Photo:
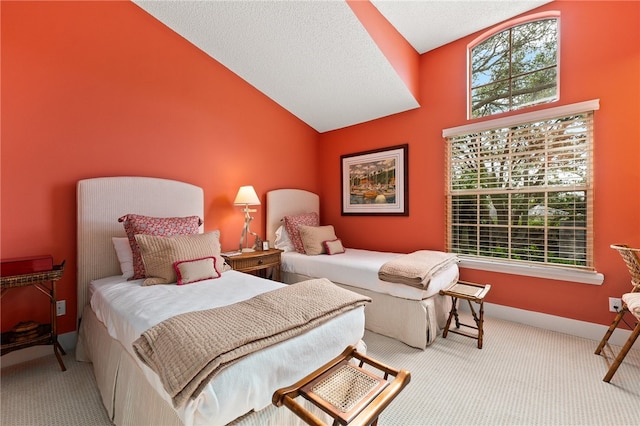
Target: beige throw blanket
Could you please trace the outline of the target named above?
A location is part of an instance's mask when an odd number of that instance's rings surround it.
[[[143,333],[132,345],[139,358],[159,375],[165,389],[172,398],[175,407],[179,407],[189,399],[197,396],[212,377],[224,367],[254,352],[298,335],[342,313],[369,302],[369,298],[341,288],[324,278],[306,281],[274,290],[235,304],[218,308],[181,314],[159,323]]]
[[[400,256],[389,261],[382,265],[378,273],[379,279],[385,281],[405,284],[420,288],[426,289],[432,277],[437,273],[454,263],[459,261],[457,255],[440,251],[420,250],[412,253]]]

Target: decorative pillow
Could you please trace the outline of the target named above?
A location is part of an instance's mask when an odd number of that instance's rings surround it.
[[[177,279],[177,284],[180,285],[211,279],[219,278],[221,275],[216,266],[216,259],[213,255],[205,258],[191,260],[179,261],[173,263],[173,267],[176,273]]]
[[[133,256],[133,267],[134,275],[129,279],[138,279],[145,278],[145,272],[144,265],[140,256],[140,250],[135,238],[135,234],[140,234],[160,236],[167,236],[197,234],[202,221],[198,216],[161,218],[132,214],[127,214],[118,219],[119,222],[123,222],[124,228],[128,238]]]
[[[317,213],[314,212],[297,215],[284,217],[286,231],[296,251],[305,254],[305,249],[299,234],[298,228],[300,225],[307,226],[319,226],[319,217]]]
[[[336,239],[328,241],[323,241],[323,245],[325,248],[327,254],[330,255],[338,254],[346,252],[345,251],[345,249],[342,244],[341,240],[336,238]]]
[[[133,262],[133,256],[128,237],[112,237],[112,240],[120,266],[122,273],[123,277],[127,279],[134,277]]]
[[[334,240],[336,239],[334,228],[332,225],[322,226],[311,226],[299,225],[298,229],[305,251],[306,255],[316,255],[326,253],[326,250],[323,244],[323,241]]]
[[[274,247],[283,251],[286,252],[296,251],[294,246],[290,239],[285,227],[283,226],[279,226],[275,233],[276,237],[274,244]]]
[[[147,275],[142,285],[168,284],[177,282],[177,276],[172,264],[180,261],[194,259],[201,259],[207,257],[216,257],[216,266],[224,264],[220,254],[219,231],[215,231],[201,234],[185,235],[178,235],[166,237],[139,234],[135,235]],[[215,271],[220,272],[219,267]]]

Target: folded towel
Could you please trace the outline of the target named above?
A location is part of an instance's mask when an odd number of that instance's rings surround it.
[[[627,306],[629,310],[632,314],[640,319],[640,292],[636,292],[634,293],[627,293],[622,296],[622,300]]]
[[[412,253],[399,256],[387,262],[381,266],[378,273],[379,279],[385,281],[405,284],[426,289],[432,277],[440,271],[452,264],[459,261],[457,255],[440,251],[420,250]]]

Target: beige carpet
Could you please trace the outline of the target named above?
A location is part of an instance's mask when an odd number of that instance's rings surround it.
[[[609,385],[601,381],[608,367],[605,358],[593,354],[598,342],[491,318],[485,320],[485,338],[483,350],[476,349],[474,340],[451,334],[445,339],[440,338],[425,351],[416,350],[389,338],[368,332],[365,336],[369,355],[391,366],[408,369],[412,374],[412,381],[381,416],[378,424],[395,426],[414,425],[640,425],[640,350],[633,348]],[[1,425],[110,425],[97,391],[90,364],[76,363],[71,354],[64,357],[68,370],[62,373],[53,355],[1,369]]]

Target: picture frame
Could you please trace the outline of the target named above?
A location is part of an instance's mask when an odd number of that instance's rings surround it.
[[[269,241],[263,241],[262,244],[262,250],[265,251],[269,250],[270,249],[269,245]]]
[[[342,155],[341,160],[341,183],[342,215],[368,215],[409,216],[408,177],[408,143],[385,148]]]

